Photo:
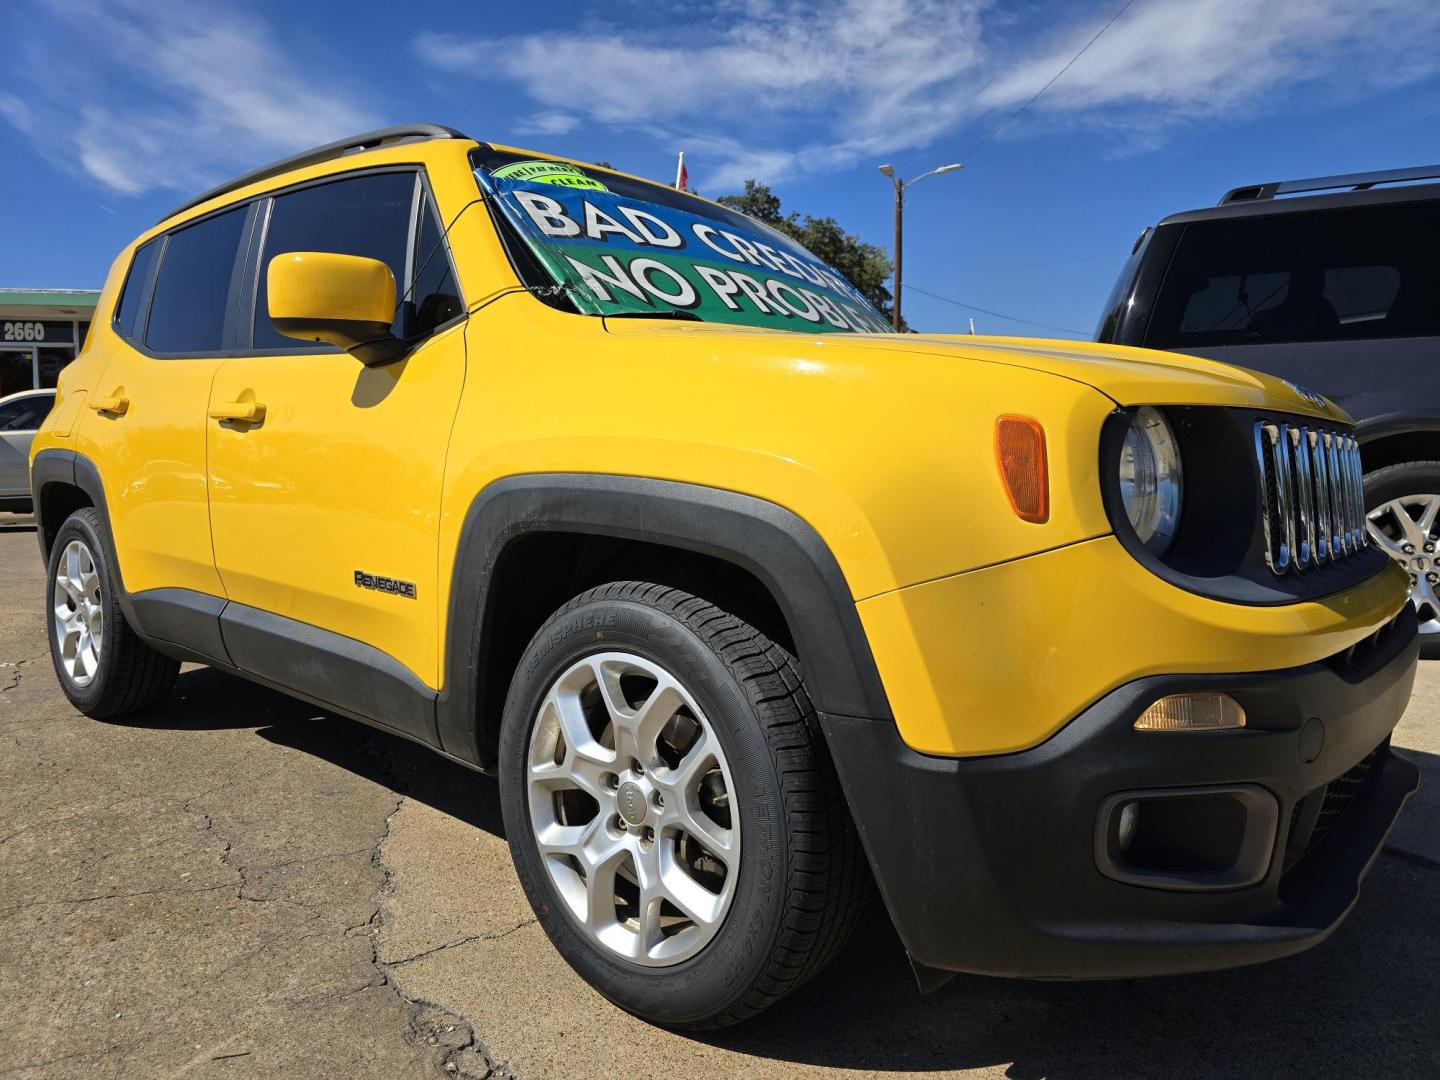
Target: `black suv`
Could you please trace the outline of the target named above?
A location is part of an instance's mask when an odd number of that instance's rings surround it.
[[[1252,185],[1231,190],[1216,207],[1174,214],[1141,234],[1103,311],[1098,341],[1192,353],[1267,372],[1327,395],[1357,419],[1364,463],[1366,508],[1372,539],[1409,570],[1422,633],[1422,656],[1440,657],[1440,568],[1436,564],[1440,502],[1440,182],[1440,166]]]

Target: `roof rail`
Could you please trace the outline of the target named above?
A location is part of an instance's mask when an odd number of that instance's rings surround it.
[[[256,182],[299,168],[335,159],[350,154],[378,148],[382,146],[433,139],[469,139],[464,133],[446,126],[431,124],[413,124],[388,127],[356,135],[307,150],[259,168],[209,190],[185,203],[159,220],[164,221],[209,200]]]
[[[1339,189],[1366,190],[1380,184],[1432,179],[1440,179],[1440,165],[1427,166],[1363,173],[1344,174],[1333,176],[1245,186],[1230,190],[1223,196],[1218,205],[1223,206],[1235,203],[1271,199],[1279,195]]]

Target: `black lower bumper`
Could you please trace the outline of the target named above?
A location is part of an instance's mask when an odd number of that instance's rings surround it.
[[[1036,978],[1108,978],[1198,971],[1250,964],[1299,952],[1324,940],[1351,909],[1364,874],[1418,780],[1418,769],[1389,750],[1389,736],[1409,701],[1417,659],[1416,620],[1409,605],[1383,632],[1339,656],[1295,669],[1255,674],[1151,677],[1125,685],[1091,706],[1047,742],[1029,751],[987,758],[945,759],[921,755],[904,746],[893,723],[826,715],[824,725],[859,830],[892,918],[913,961],[925,968]],[[1114,819],[1126,793],[1181,795],[1154,816],[1184,822],[1183,806],[1218,815],[1219,834],[1240,818],[1265,831],[1262,846],[1249,843],[1256,870],[1240,884],[1203,848],[1150,852],[1163,870],[1145,882],[1112,864]],[[1133,721],[1159,696],[1190,691],[1225,691],[1246,709],[1247,727],[1232,732],[1136,733]]]

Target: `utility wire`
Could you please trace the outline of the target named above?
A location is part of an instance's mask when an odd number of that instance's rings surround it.
[[[905,290],[914,292],[952,305],[1020,324],[1042,328],[1074,335],[1087,340],[1091,336],[1086,332],[1034,321],[983,308],[965,303],[918,288],[905,282],[902,286]]]
[[[960,156],[960,160],[968,161],[980,147],[995,137],[1022,113],[1032,105],[1084,55],[1133,4],[1136,0],[1127,0],[1122,6],[1076,54],[1047,82],[1028,100],[1003,120],[999,125],[984,136]]]
[[[979,148],[997,136],[1013,121],[1032,105],[1072,67],[1133,5],[1135,0],[1126,1],[1076,54],[1030,98],[1012,112],[997,126],[981,138],[959,157],[968,162]],[[1073,335],[1086,340],[1091,336],[1086,332],[1025,319],[971,305],[918,288],[907,283],[903,285],[905,289],[955,306],[1012,322]]]

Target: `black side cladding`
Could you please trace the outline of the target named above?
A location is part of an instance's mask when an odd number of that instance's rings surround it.
[[[835,559],[814,529],[789,510],[758,498],[691,484],[611,475],[557,473],[510,477],[489,485],[472,501],[455,558],[445,654],[446,679],[439,701],[438,728],[446,751],[489,767],[480,728],[499,719],[477,716],[476,709],[484,694],[480,658],[486,655],[487,637],[506,616],[493,610],[492,573],[508,543],[535,532],[569,532],[643,541],[709,555],[741,567],[762,582],[778,602],[795,640],[810,692],[818,708],[828,713],[887,720],[893,717],[849,589]]]

